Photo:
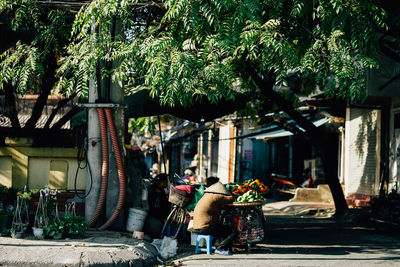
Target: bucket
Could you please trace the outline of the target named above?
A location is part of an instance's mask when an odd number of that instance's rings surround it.
[[[129,211],[129,213],[126,225],[126,230],[130,232],[132,232],[136,231],[140,232],[142,231],[145,220],[147,213],[147,211],[137,208],[130,208]]]

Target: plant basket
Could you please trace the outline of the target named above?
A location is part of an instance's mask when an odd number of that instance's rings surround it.
[[[13,238],[17,238],[21,239],[19,238],[24,238],[25,234],[25,232],[21,232],[23,231],[19,232],[11,232],[11,237]]]
[[[34,227],[32,228],[34,236],[38,239],[44,239],[44,237],[43,228],[36,228]]]
[[[10,231],[13,238],[23,238],[29,224],[29,217],[27,204],[26,200],[31,198],[30,197],[30,193],[26,193],[26,188],[25,186],[24,193],[20,194],[17,196],[16,207],[15,207],[13,219]]]
[[[53,239],[58,240],[62,239],[62,235],[64,235],[62,233],[58,233],[54,235],[53,234]]]
[[[171,184],[170,188],[169,197],[168,201],[171,203],[176,205],[180,207],[185,207],[190,204],[191,200],[192,202],[193,194],[190,194],[185,191],[177,189],[173,186]]]

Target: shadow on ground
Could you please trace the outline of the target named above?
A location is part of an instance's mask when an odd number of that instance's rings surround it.
[[[251,253],[252,254],[251,260],[257,260],[259,254],[261,259],[265,261],[265,254],[274,254],[274,260],[289,260],[291,259],[302,260],[294,256],[297,254],[305,257],[314,256],[321,260],[326,256],[331,260],[334,258],[340,261],[340,256],[356,253],[361,254],[368,254],[368,260],[400,260],[400,256],[394,255],[396,254],[383,256],[378,254],[383,251],[398,250],[400,247],[400,236],[399,232],[377,232],[364,212],[356,211],[352,211],[357,215],[349,214],[347,218],[340,220],[336,220],[329,218],[319,218],[314,216],[275,214],[266,214],[266,220],[265,239],[263,243],[253,246]],[[186,243],[179,243],[179,254],[172,261],[177,261],[189,256],[194,255],[194,247]],[[234,255],[227,258],[228,260],[243,259],[247,253],[247,249],[243,248],[239,248],[234,251]],[[214,260],[216,255],[202,255],[191,257],[191,260]],[[356,261],[358,257],[349,260]],[[222,257],[217,260],[224,260]]]

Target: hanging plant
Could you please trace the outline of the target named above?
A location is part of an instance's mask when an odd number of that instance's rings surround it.
[[[39,239],[43,239],[45,235],[52,237],[54,235],[50,233],[49,228],[50,224],[55,224],[53,223],[59,221],[58,213],[57,190],[50,190],[49,185],[43,189],[40,190],[39,200],[35,216],[33,231],[34,235]]]
[[[62,218],[63,227],[66,235],[71,238],[78,238],[83,237],[84,234],[87,229],[87,225],[84,219],[80,216],[73,215],[69,215]]]
[[[14,215],[11,228],[11,236],[14,238],[23,238],[26,232],[29,222],[28,208],[27,201],[31,199],[31,193],[26,191],[26,185],[23,193],[18,192],[17,197],[16,206],[15,208]]]
[[[61,222],[64,232],[65,235],[70,238],[78,238],[82,237],[87,229],[87,224],[83,218],[81,216],[77,216],[75,210],[75,202],[72,202],[65,205],[65,215],[61,220]]]
[[[43,229],[45,227],[48,225],[48,213],[46,209],[46,206],[44,202],[44,198],[48,199],[49,194],[49,190],[43,189],[40,190],[39,200],[37,208],[35,215],[33,231],[34,236],[39,239],[43,239],[44,238]]]

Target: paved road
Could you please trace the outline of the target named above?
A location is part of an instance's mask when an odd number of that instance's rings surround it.
[[[183,266],[256,266],[373,266],[377,265],[384,266],[400,266],[400,233],[385,233],[377,232],[363,216],[349,216],[358,219],[354,222],[336,222],[331,219],[305,215],[293,215],[297,212],[282,214],[272,212],[266,215],[267,219],[266,239],[265,243],[257,245],[253,250],[251,254],[247,254],[245,250],[239,251],[230,256],[203,255],[193,255],[193,247],[183,247],[181,255],[174,260],[176,264],[179,260]],[[307,212],[304,208],[301,213],[306,214]]]

